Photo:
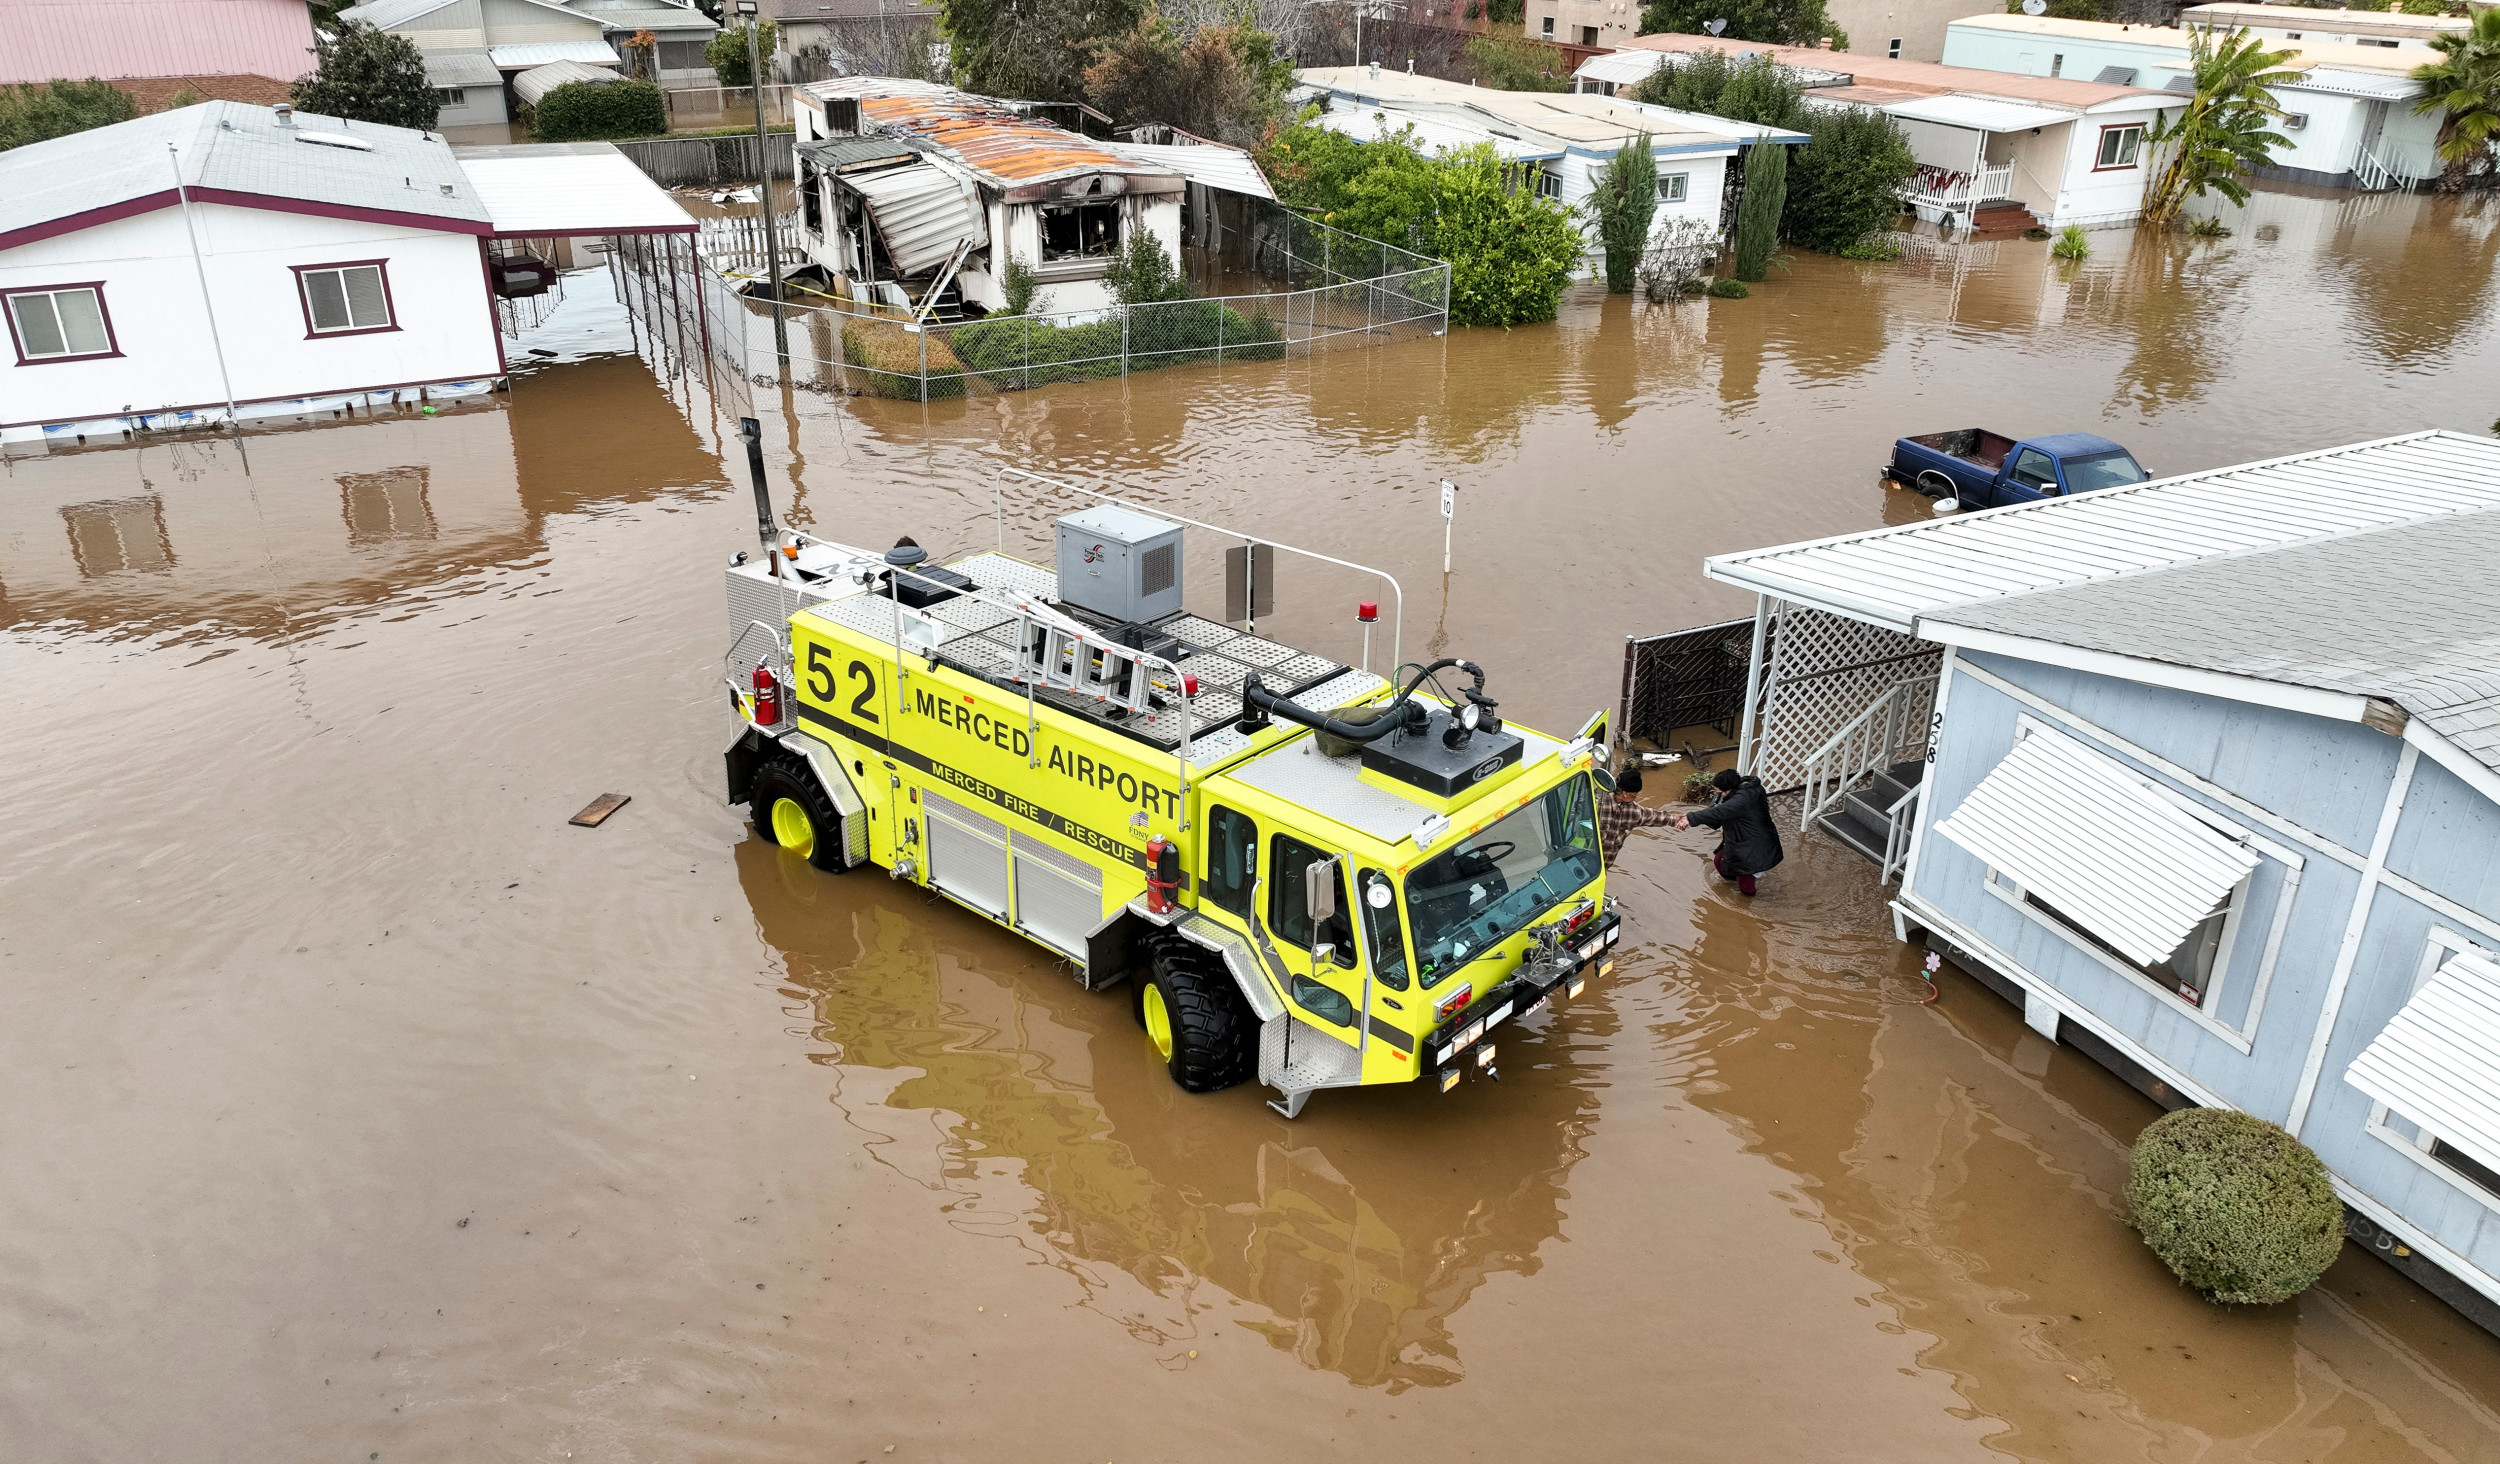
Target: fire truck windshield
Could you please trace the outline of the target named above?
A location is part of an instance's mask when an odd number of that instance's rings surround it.
[[[1597,878],[1602,867],[1589,778],[1578,775],[1419,866],[1407,879],[1407,904],[1422,986],[1428,989],[1490,947],[1527,925],[1539,914]]]

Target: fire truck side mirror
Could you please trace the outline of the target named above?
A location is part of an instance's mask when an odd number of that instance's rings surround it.
[[[1315,928],[1337,915],[1338,860],[1331,858],[1311,862],[1305,868],[1305,909],[1311,923]]]

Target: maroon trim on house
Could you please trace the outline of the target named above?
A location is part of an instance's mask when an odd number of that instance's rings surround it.
[[[465,381],[500,380],[508,373],[476,373],[402,382],[342,387],[313,392],[238,399],[234,405],[256,405],[264,403],[441,385]],[[227,403],[222,399],[192,404],[173,404],[85,416],[0,422],[0,428],[36,426],[64,426],[72,422],[111,421],[170,412],[211,410],[225,407]]]
[[[0,291],[0,319],[5,319],[12,347],[17,357],[17,366],[36,366],[98,360],[122,357],[105,296],[105,280],[12,287]],[[18,336],[14,311],[7,304],[9,298],[19,295],[40,294],[82,288],[94,291],[100,316],[108,337],[108,349],[100,352],[30,358]]]
[[[2100,127],[2095,146],[2095,162],[2091,172],[2135,170],[2142,165],[2142,155],[2144,123],[2127,123],[2123,124],[2106,124]],[[2100,160],[2109,133],[2132,129],[2139,134],[2134,158],[2123,164],[2101,165]]]
[[[496,299],[491,263],[491,252],[488,239],[482,238],[477,243],[485,288],[484,292],[489,320],[489,331],[497,349],[500,374],[509,374],[508,356],[504,347],[499,314],[494,303]]]
[[[382,223],[430,231],[483,236],[492,232],[492,223],[448,219],[433,215],[321,203],[226,189],[189,186],[187,191],[193,200],[277,212]],[[167,190],[0,233],[0,251],[174,206],[180,201],[175,189]]]
[[[699,231],[698,226],[691,224],[680,226],[675,225],[625,228],[601,227],[594,226],[577,231],[551,232],[543,229],[524,231],[497,231],[484,235],[488,239],[500,240],[563,237],[599,237],[666,234],[692,235]]]
[[[296,277],[295,283],[299,306],[307,329],[306,340],[327,339],[400,331],[400,327],[388,277],[388,259],[354,260],[289,266]],[[380,275],[389,323],[378,327],[347,328],[323,331],[316,327],[310,315],[308,298],[302,277],[305,273],[326,270],[340,270],[363,266],[374,266]]]

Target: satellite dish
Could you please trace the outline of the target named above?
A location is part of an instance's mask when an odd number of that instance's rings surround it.
[[[1711,35],[1715,37],[1723,34],[1729,22],[1722,18],[1705,21],[1703,28]],[[2030,3],[2043,3],[2043,0],[2030,0]]]
[[[2022,11],[2027,15],[2036,17],[2045,13],[2048,7],[2047,0],[2023,0]]]

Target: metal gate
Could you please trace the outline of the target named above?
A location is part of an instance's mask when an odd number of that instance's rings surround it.
[[[1722,738],[1733,739],[1742,710],[1755,621],[1750,617],[1659,635],[1627,638],[1621,695],[1614,736],[1619,744],[1647,743],[1662,749],[1676,730],[1706,726]]]

